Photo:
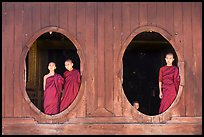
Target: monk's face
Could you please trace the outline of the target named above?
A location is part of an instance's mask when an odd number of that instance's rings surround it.
[[[65,64],[65,68],[70,71],[73,69],[73,63],[70,61],[66,61]]]
[[[173,55],[171,54],[167,54],[165,59],[167,64],[168,65],[172,65],[172,63],[174,60]]]
[[[135,102],[133,106],[134,106],[134,108],[138,109],[139,107],[139,103],[137,102]]]
[[[50,62],[48,66],[48,68],[50,71],[54,71],[56,68],[56,66],[54,62]]]

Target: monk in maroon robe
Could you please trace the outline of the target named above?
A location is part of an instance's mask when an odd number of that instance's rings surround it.
[[[60,103],[61,93],[64,81],[64,79],[60,74],[54,73],[55,65],[56,64],[52,62],[50,63],[49,64],[48,68],[50,71],[50,73],[44,76],[44,113],[47,114],[51,115],[56,114],[60,112]]]
[[[69,59],[65,61],[65,68],[68,70],[64,72],[64,78],[65,80],[64,89],[61,100],[60,107],[60,112],[64,110],[69,107],[72,102],[73,102],[77,95],[79,90],[80,84],[80,75],[79,71],[73,68],[73,64],[71,59]]]
[[[172,65],[173,59],[174,61],[173,55],[172,53],[168,53],[165,58],[167,63],[167,65],[160,68],[159,75],[159,82],[160,94],[159,96],[161,99],[159,111],[159,114],[167,110],[173,102],[177,95],[178,89],[179,89],[180,79],[178,67]]]

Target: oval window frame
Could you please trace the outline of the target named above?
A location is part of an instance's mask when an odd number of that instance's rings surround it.
[[[73,115],[69,113],[72,112],[72,111],[80,101],[84,93],[85,81],[85,61],[86,63],[84,55],[83,50],[78,41],[69,33],[65,30],[61,28],[57,27],[46,27],[36,32],[26,43],[22,51],[20,63],[20,69],[19,75],[20,73],[20,78],[21,80],[23,75],[23,80],[20,81],[20,87],[24,98],[28,104],[34,112],[35,116],[34,118],[40,123],[56,123],[63,122],[61,123],[68,121],[69,114],[71,115]],[[43,34],[51,31],[60,33],[67,37],[73,44],[76,47],[78,56],[79,56],[80,62],[80,73],[82,78],[81,79],[81,83],[80,88],[78,94],[74,100],[68,108],[61,112],[57,114],[53,115],[48,115],[43,112],[34,105],[30,99],[27,93],[26,88],[26,59],[28,52],[30,49],[32,45],[37,39],[39,37]],[[66,118],[62,118],[65,116],[66,114]]]
[[[117,65],[117,71],[116,71],[118,75],[117,76],[117,81],[121,82],[120,83],[121,88],[123,92],[122,91],[122,96],[124,96],[126,100],[125,99],[124,103],[129,103],[124,105],[125,106],[131,105],[129,108],[131,108],[131,114],[133,118],[134,119],[139,122],[156,123],[162,123],[167,121],[171,119],[172,115],[173,108],[177,105],[181,97],[183,91],[185,74],[184,65],[184,60],[181,48],[177,47],[178,43],[175,43],[174,38],[175,35],[170,34],[168,31],[162,28],[154,26],[143,26],[136,28],[126,39],[122,44],[122,47],[119,53]],[[134,37],[143,32],[156,32],[158,33],[168,41],[174,49],[176,54],[178,58],[178,64],[181,81],[179,86],[179,90],[177,95],[175,99],[168,109],[164,112],[160,114],[151,116],[149,115],[144,114],[135,109],[131,104],[128,100],[126,96],[122,85],[123,81],[123,58],[125,51]]]

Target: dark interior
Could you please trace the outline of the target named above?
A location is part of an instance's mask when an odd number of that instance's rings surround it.
[[[61,74],[62,75],[65,70],[64,64],[65,60],[69,58],[72,59],[72,60],[74,64],[74,68],[80,70],[80,61],[79,56],[78,56],[76,47],[74,45],[67,37],[60,33],[54,32],[51,33],[53,34],[47,33],[45,33],[42,35],[37,39],[39,48],[44,51],[47,51],[48,60],[47,61],[47,65],[50,61],[54,61],[56,63],[57,67],[56,72]]]
[[[27,73],[26,77],[27,81],[26,86],[26,90],[31,101],[42,111],[43,111],[43,76],[48,73],[49,73],[48,67],[48,63],[51,61],[55,62],[57,67],[55,72],[62,75],[62,77],[65,70],[66,70],[65,67],[64,63],[66,59],[71,58],[74,64],[74,68],[79,70],[80,72],[80,59],[77,53],[77,50],[75,46],[67,37],[60,33],[54,32],[51,33],[47,32],[42,35],[36,39],[36,40],[30,49],[27,55],[26,60],[26,68]]]
[[[165,54],[168,52],[173,52],[175,60],[172,64],[177,65],[178,60],[174,50],[171,44],[160,34],[156,32],[142,32],[134,37],[133,39],[126,49],[124,53],[123,60],[123,88],[126,96],[128,100],[132,105],[135,100],[139,101],[140,106],[139,111],[147,115],[157,115],[159,110],[160,100],[159,95],[158,80],[159,72],[159,68],[166,65],[165,59]]]

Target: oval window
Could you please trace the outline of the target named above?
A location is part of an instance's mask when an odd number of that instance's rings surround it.
[[[158,115],[159,113],[160,102],[161,100],[159,97],[159,84],[158,80],[159,76],[159,70],[162,66],[166,65],[165,58],[166,53],[171,52],[174,54],[174,59],[173,65],[177,66],[178,60],[176,53],[174,49],[170,43],[160,34],[156,32],[142,32],[135,36],[129,44],[124,53],[123,58],[123,83],[122,85],[126,96],[131,105],[135,106],[135,102],[139,102],[138,110],[144,114],[152,116],[153,115]]]
[[[40,111],[44,112],[44,98],[43,81],[43,76],[49,73],[48,66],[49,62],[55,62],[56,66],[55,72],[59,74],[63,77],[63,75],[66,70],[65,66],[65,62],[67,59],[71,59],[73,63],[73,68],[79,71],[80,73],[80,59],[77,53],[77,50],[74,44],[64,35],[60,33],[56,32],[46,32],[37,38],[32,45],[27,54],[26,59],[26,91],[31,101]],[[62,92],[60,93],[61,95],[59,96],[62,96]]]

